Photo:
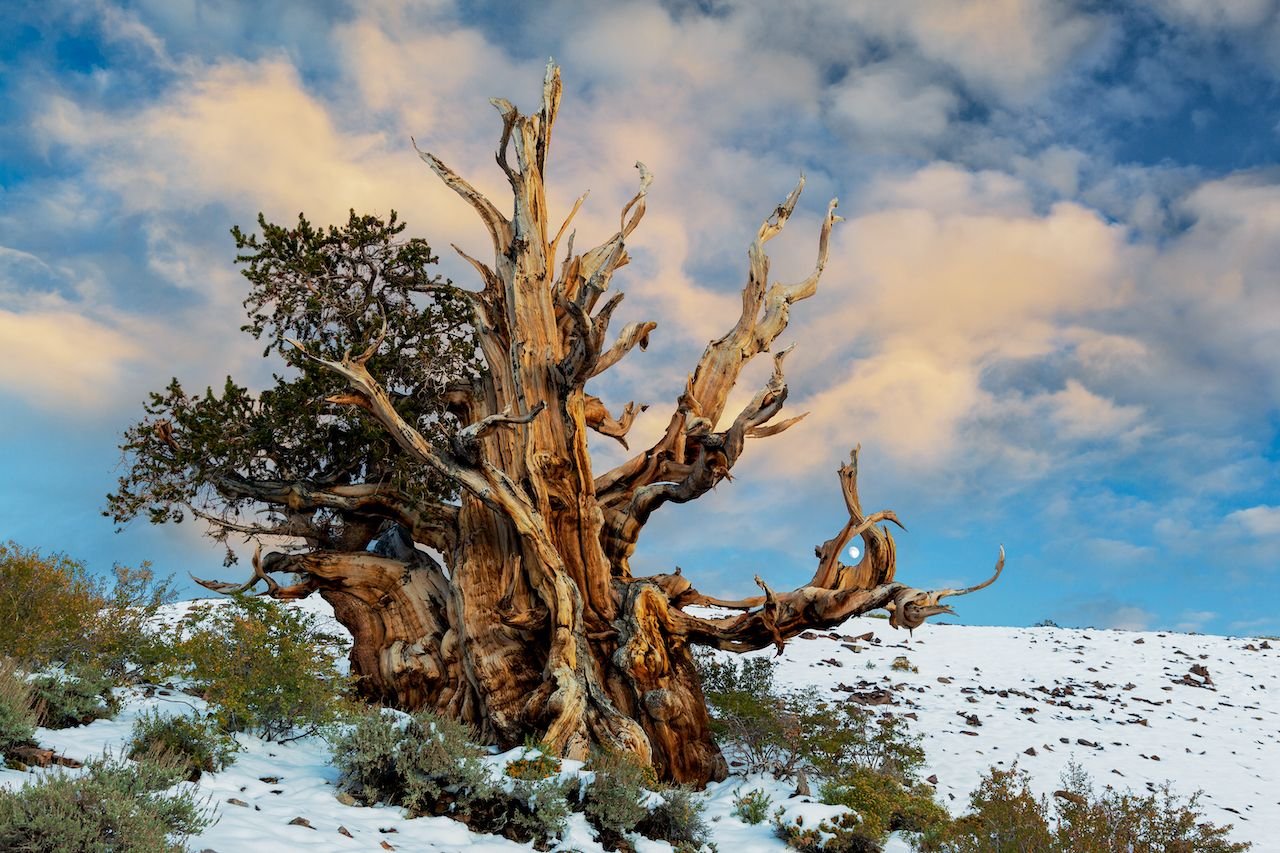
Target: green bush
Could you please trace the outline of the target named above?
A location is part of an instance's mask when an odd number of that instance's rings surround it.
[[[773,822],[775,834],[786,842],[788,846],[803,853],[881,853],[881,844],[863,831],[857,816],[851,813],[843,813],[832,819],[822,821],[816,826],[805,826],[799,817],[791,821],[785,819],[783,810],[779,809],[774,816]]]
[[[404,728],[388,715],[376,709],[357,716],[353,725],[333,742],[333,762],[340,772],[339,787],[367,806],[377,802],[399,804],[405,787],[403,774],[397,763],[398,745],[406,736]]]
[[[521,757],[508,762],[504,771],[507,776],[520,780],[533,781],[558,775],[561,769],[561,761],[551,755],[547,747],[527,738]]]
[[[723,742],[745,773],[772,773],[784,776],[792,774],[800,757],[800,739],[794,705],[780,695],[774,684],[774,664],[770,659],[761,657],[722,661],[710,655],[695,657],[711,715],[711,731]]]
[[[54,663],[83,666],[89,663],[109,676],[120,677],[148,667],[157,657],[156,636],[144,627],[161,606],[175,599],[169,580],[157,581],[146,563],[138,569],[115,566],[111,583],[90,575],[84,564],[61,554],[42,556],[39,551],[11,542],[0,544],[0,582],[7,593],[0,597],[0,654],[9,656],[27,668],[42,668]],[[40,607],[29,606],[35,600]]]
[[[1050,806],[1030,793],[1026,772],[991,768],[970,798],[970,811],[954,821],[947,830],[922,849],[944,853],[1158,853],[1242,853],[1252,845],[1226,840],[1231,826],[1217,826],[1202,820],[1198,794],[1184,801],[1166,787],[1146,796],[1106,789],[1096,794],[1089,778],[1078,765],[1071,764],[1063,776],[1064,788],[1055,795],[1052,821]]]
[[[334,741],[334,762],[340,772],[339,787],[364,804],[383,802],[404,807],[411,815],[445,815],[462,821],[475,831],[496,833],[545,850],[563,832],[570,810],[568,797],[577,780],[562,783],[558,777],[515,778],[509,794],[494,780],[482,758],[485,751],[473,743],[473,732],[465,725],[422,711],[402,723],[378,710],[360,715],[352,726]]]
[[[473,743],[473,732],[463,724],[423,711],[414,715],[402,725],[382,712],[374,711],[361,716],[349,731],[334,741],[334,762],[340,772],[340,786],[363,803],[385,802],[405,807],[413,815],[465,815],[495,795],[498,789],[482,759],[484,751]]]
[[[661,801],[636,824],[636,831],[649,838],[668,842],[679,853],[696,853],[707,847],[709,830],[704,817],[705,803],[683,788],[670,788],[661,792]]]
[[[858,815],[857,830],[869,838],[882,844],[890,831],[906,831],[932,837],[941,832],[951,820],[947,811],[933,799],[933,791],[923,784],[909,787],[893,776],[865,768],[857,768],[847,774],[824,782],[821,789],[821,798],[824,803],[846,806]]]
[[[112,692],[111,679],[89,668],[39,676],[31,681],[31,687],[38,711],[38,725],[53,729],[62,729],[83,725],[98,719],[110,719],[119,710],[119,704]]]
[[[181,763],[188,781],[197,781],[204,772],[218,772],[233,762],[236,748],[233,740],[221,732],[214,721],[186,715],[170,716],[153,709],[141,716],[135,721],[128,744],[128,758],[143,759],[157,755],[168,756]]]
[[[8,660],[0,659],[0,758],[6,758],[17,747],[32,745],[38,718],[30,685],[20,671]]]
[[[518,779],[514,784],[508,808],[509,823],[502,834],[521,843],[533,843],[537,849],[547,849],[563,834],[571,809],[568,796],[576,789],[577,780],[561,781],[557,776],[541,779]]]
[[[645,804],[647,787],[656,784],[651,770],[640,765],[630,754],[616,751],[602,751],[594,753],[587,769],[594,771],[593,779],[583,788],[583,809],[588,822],[597,831],[597,839],[606,850],[632,849],[624,834],[633,831],[650,812]]]
[[[196,608],[175,627],[174,664],[177,674],[190,680],[192,690],[214,706],[213,715],[225,732],[253,732],[268,740],[287,740],[314,734],[339,719],[345,708],[344,695],[348,681],[339,675],[336,664],[342,644],[338,639],[317,630],[313,616],[265,598],[237,596],[215,606]]]
[[[811,693],[792,698],[790,702],[797,720],[799,749],[803,759],[818,775],[828,779],[837,779],[864,769],[891,777],[905,784],[913,783],[925,758],[921,737],[910,732],[906,719],[892,714],[879,714],[855,703],[824,701]]]
[[[949,853],[1050,853],[1054,848],[1053,835],[1048,823],[1049,807],[1043,798],[1037,799],[1029,788],[1029,775],[1015,767],[1008,770],[993,767],[982,778],[979,785],[970,795],[970,807],[968,812],[954,821],[932,849]]]
[[[733,798],[734,805],[732,813],[740,818],[746,823],[757,826],[769,817],[769,807],[772,803],[772,798],[765,791],[758,789],[754,789],[742,794],[735,791]]]
[[[166,792],[183,774],[178,765],[146,760],[136,764],[108,756],[87,763],[84,774],[48,773],[16,790],[0,790],[0,849],[30,853],[95,853],[181,851],[184,839],[203,830],[212,823],[209,809],[189,790]]]

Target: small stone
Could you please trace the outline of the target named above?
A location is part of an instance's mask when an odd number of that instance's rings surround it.
[[[259,781],[268,784],[278,784],[280,781],[280,777],[270,776],[259,777]]]
[[[315,829],[307,819],[302,817],[296,817],[287,823],[290,825],[302,826],[308,828]]]
[[[340,803],[347,806],[355,806],[357,803],[356,799],[349,793],[345,791],[341,791],[336,796],[336,800]]]
[[[381,848],[388,850],[392,850],[397,849],[392,845],[387,842],[384,839],[381,843]]]
[[[343,835],[349,838],[353,838],[352,833],[344,826],[340,826],[337,830],[339,834]]]
[[[248,803],[237,798],[229,798],[225,801],[229,804],[248,808]]]
[[[936,786],[938,783],[938,778],[935,773],[935,775],[930,775],[926,780],[928,783]]]
[[[1034,747],[1030,747],[1024,750],[1024,754],[1034,757],[1038,754]]]

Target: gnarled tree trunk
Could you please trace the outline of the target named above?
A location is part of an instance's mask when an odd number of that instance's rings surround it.
[[[606,299],[614,272],[627,263],[626,240],[642,219],[650,175],[640,163],[640,189],[622,211],[618,231],[601,245],[577,254],[569,234],[560,264],[561,244],[581,200],[558,227],[549,218],[543,180],[561,89],[558,68],[548,67],[540,111],[527,117],[503,100],[494,100],[504,121],[496,159],[510,182],[515,205],[509,217],[432,154],[420,154],[435,173],[473,207],[493,239],[492,264],[466,256],[484,286],[469,293],[486,375],[452,394],[466,427],[442,451],[402,419],[366,363],[379,346],[338,361],[316,359],[346,379],[350,390],[331,402],[362,407],[417,461],[461,486],[460,504],[415,505],[378,486],[354,486],[289,497],[295,509],[326,507],[395,523],[375,551],[276,553],[255,559],[255,575],[277,599],[321,593],[355,638],[351,661],[366,695],[407,709],[430,708],[476,725],[482,736],[507,747],[532,734],[567,756],[584,757],[593,746],[627,750],[671,781],[699,784],[725,776],[726,764],[714,740],[691,650],[698,645],[741,651],[777,646],[806,629],[828,627],[876,608],[890,608],[893,626],[912,628],[945,608],[939,599],[971,590],[924,592],[895,582],[895,542],[879,522],[898,522],[892,511],[864,514],[857,491],[857,450],[839,475],[851,519],[818,550],[819,565],[809,585],[777,594],[758,578],[760,598],[725,602],[702,595],[680,574],[633,578],[628,563],[650,514],[665,504],[693,501],[727,476],[749,440],[776,435],[801,419],[775,420],[787,396],[782,352],[775,354],[773,376],[742,411],[728,414],[725,405],[742,368],[784,332],[792,305],[814,294],[826,261],[836,202],[832,200],[820,230],[816,267],[793,285],[771,282],[765,244],[783,229],[799,197],[803,182],[774,210],[751,245],[742,313],[728,333],[707,346],[657,443],[610,471],[595,473],[588,451],[588,428],[623,441],[638,408],[629,403],[616,418],[585,386],[638,345],[644,349],[656,323],[630,323],[609,343],[607,330],[621,293]],[[705,603],[742,611],[729,618],[702,618],[684,608]],[[866,546],[857,566],[843,565],[839,556],[856,535]],[[269,578],[277,572],[298,572],[302,581],[286,588]],[[442,555],[445,568],[414,547],[417,542]]]

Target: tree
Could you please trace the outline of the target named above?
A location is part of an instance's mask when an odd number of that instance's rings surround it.
[[[588,449],[588,429],[623,442],[639,408],[629,402],[616,417],[585,386],[637,347],[646,348],[655,322],[630,322],[609,343],[607,330],[622,294],[606,297],[614,273],[627,263],[626,239],[642,221],[650,175],[640,163],[640,189],[622,211],[617,232],[595,248],[576,253],[569,226],[582,198],[553,232],[543,181],[561,90],[559,70],[549,65],[539,112],[523,116],[507,100],[494,100],[504,122],[496,157],[515,198],[510,217],[433,154],[418,152],[429,167],[476,211],[493,241],[493,264],[464,255],[483,287],[464,291],[424,270],[434,259],[421,241],[395,242],[400,227],[354,216],[346,230],[264,227],[261,240],[235,232],[252,285],[249,332],[267,336],[299,372],[256,399],[230,381],[223,396],[189,400],[176,384],[153,400],[146,418],[125,437],[131,466],[111,504],[120,521],[144,511],[163,521],[189,508],[213,522],[216,534],[285,535],[302,546],[257,556],[247,585],[202,582],[218,592],[265,583],[265,594],[286,600],[320,592],[355,638],[351,660],[365,695],[411,709],[426,707],[476,726],[481,736],[509,747],[531,734],[562,754],[581,757],[594,747],[626,750],[668,780],[698,784],[726,775],[725,761],[713,739],[691,649],[700,645],[741,652],[777,645],[805,630],[833,626],[854,615],[888,607],[893,626],[911,628],[948,609],[940,600],[987,586],[992,580],[971,589],[924,591],[895,582],[895,542],[882,522],[899,522],[892,511],[864,513],[857,489],[858,450],[838,472],[850,520],[818,550],[815,577],[800,589],[778,594],[757,577],[762,596],[726,602],[699,593],[680,572],[635,578],[628,562],[651,515],[662,506],[693,501],[727,478],[749,440],[777,435],[801,419],[776,420],[787,396],[782,350],[774,355],[773,375],[740,413],[726,414],[727,399],[743,367],[783,333],[792,305],[814,294],[825,265],[836,203],[833,199],[821,226],[816,269],[794,285],[770,282],[766,244],[784,228],[800,196],[803,180],[768,219],[751,244],[742,313],[728,333],[708,345],[675,405],[663,437],[610,471],[595,472]],[[269,510],[270,524],[244,524],[227,514],[256,504]],[[684,609],[701,603],[736,609],[741,615],[712,619]],[[862,537],[865,554],[851,567],[839,559],[853,537]],[[271,575],[293,572],[300,580],[283,587]]]

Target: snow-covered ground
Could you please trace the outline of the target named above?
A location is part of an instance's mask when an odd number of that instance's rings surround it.
[[[1183,796],[1202,789],[1207,819],[1234,825],[1233,839],[1255,842],[1255,851],[1271,850],[1280,834],[1280,642],[1198,635],[1042,628],[995,628],[928,625],[910,637],[879,619],[853,619],[833,632],[814,632],[789,643],[778,661],[777,680],[784,688],[817,688],[837,698],[872,701],[877,709],[912,717],[912,729],[925,734],[926,776],[934,775],[940,801],[959,814],[986,767],[1017,765],[1030,773],[1037,793],[1053,792],[1065,765],[1073,756],[1100,784],[1139,791],[1167,781]],[[475,835],[449,818],[405,819],[398,808],[344,806],[335,799],[337,778],[326,742],[316,738],[282,745],[242,736],[243,750],[229,769],[200,779],[198,790],[217,806],[218,822],[189,844],[195,851],[348,851],[389,849],[424,851],[507,851],[527,848],[501,838]],[[705,791],[708,822],[720,851],[786,850],[767,824],[748,826],[731,814],[735,790],[761,788],[811,826],[831,809],[789,798],[793,785],[768,779],[734,777]],[[40,743],[78,760],[122,746],[136,717],[149,707],[169,705],[176,713],[200,702],[181,694],[147,696],[122,690],[127,703],[117,718],[74,729],[37,732]],[[582,815],[574,814],[561,849],[600,851]],[[325,604],[318,599],[298,603],[339,630]],[[0,769],[0,785],[19,785],[29,774]],[[666,844],[638,839],[639,853],[671,850]],[[891,668],[897,656],[905,656],[918,673]],[[895,839],[889,853],[909,849]],[[501,767],[512,755],[492,757]],[[289,823],[303,817],[311,826]]]

